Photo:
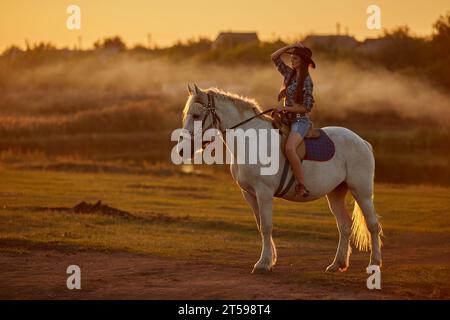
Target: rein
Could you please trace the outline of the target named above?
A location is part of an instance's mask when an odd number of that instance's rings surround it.
[[[202,106],[206,111],[205,115],[202,120],[202,128],[204,124],[209,115],[213,116],[212,117],[212,124],[210,128],[214,127],[214,128],[218,129],[224,136],[224,132],[226,129],[224,130],[220,129],[221,121],[220,119],[217,115],[214,102],[214,97],[209,93],[207,93],[207,95],[208,101],[206,106],[202,101],[198,100],[194,100],[196,102],[202,105]],[[253,109],[256,114],[253,116],[227,129],[235,129],[236,128],[260,116],[268,113],[273,111],[274,109],[272,108],[259,113],[256,113],[256,111],[254,107]],[[207,129],[203,130],[206,131]]]
[[[233,129],[254,119],[255,118],[273,111],[275,109],[273,108],[266,110],[262,112],[258,113],[254,116],[247,119],[229,128],[232,129]]]

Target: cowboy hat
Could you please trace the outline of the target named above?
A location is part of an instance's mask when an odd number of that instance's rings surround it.
[[[316,64],[315,63],[312,59],[312,52],[309,48],[305,47],[294,47],[294,48],[287,51],[287,53],[299,56],[304,59],[311,64],[313,68],[316,68]]]

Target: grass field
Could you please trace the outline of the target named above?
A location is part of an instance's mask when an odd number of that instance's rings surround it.
[[[178,276],[178,282],[168,282],[150,295],[139,298],[177,297],[182,298],[254,298],[237,287],[213,293],[218,281],[227,287],[227,280],[241,278],[252,288],[264,287],[268,283],[287,294],[281,298],[427,298],[435,299],[450,298],[450,201],[448,188],[416,185],[399,185],[377,184],[375,190],[375,205],[382,218],[384,233],[382,291],[377,293],[370,292],[365,287],[368,253],[353,252],[348,273],[325,274],[324,269],[333,259],[338,239],[334,218],[328,208],[326,199],[300,204],[276,199],[274,210],[274,237],[279,253],[278,265],[270,275],[249,276],[250,272],[260,253],[260,240],[251,212],[229,174],[206,170],[199,174],[185,174],[172,168],[156,167],[142,174],[128,173],[85,173],[60,170],[19,170],[3,167],[0,172],[0,268],[4,271],[0,275],[1,296],[9,298],[29,297],[34,298],[66,297],[65,282],[49,291],[47,286],[54,286],[48,273],[59,272],[63,277],[65,270],[42,269],[48,271],[20,272],[22,268],[53,261],[37,258],[38,254],[58,255],[61,262],[68,256],[73,261],[91,259],[82,256],[92,252],[94,261],[104,255],[108,264],[102,266],[103,278],[120,266],[113,259],[139,260],[147,282],[157,281],[166,275]],[[76,297],[113,297],[117,293],[122,298],[133,297],[142,284],[128,267],[113,280],[115,290],[97,283],[96,291],[81,291]],[[68,209],[82,201],[93,202],[97,200],[130,213],[132,217],[119,217],[96,214],[77,214]],[[205,271],[220,269],[217,278],[196,285],[198,278],[215,276]],[[131,289],[120,285],[128,275],[127,281],[137,284]],[[152,267],[159,263],[161,272],[151,273]],[[274,297],[267,293],[255,296],[259,298]],[[196,289],[203,288],[201,295]]]

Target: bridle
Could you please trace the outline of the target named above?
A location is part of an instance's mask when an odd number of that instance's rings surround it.
[[[201,101],[196,95],[196,99],[192,102],[198,103],[202,106],[205,111],[202,121],[202,129],[209,115],[210,116],[212,117],[212,123],[210,127],[206,129],[202,130],[205,131],[211,128],[215,128],[219,130],[223,135],[225,130],[221,130],[221,121],[216,112],[216,110],[213,96],[209,93],[207,93],[207,104],[205,105],[203,101]]]
[[[202,133],[207,130],[213,128],[217,129],[221,132],[224,137],[226,130],[230,129],[234,129],[262,115],[273,111],[273,108],[258,113],[256,108],[253,107],[253,111],[255,112],[255,116],[253,116],[229,128],[225,129],[221,129],[221,121],[216,112],[214,100],[214,96],[208,92],[207,95],[207,104],[206,104],[198,98],[192,101],[198,103],[204,108],[205,112],[204,116],[202,120],[202,128],[207,119],[210,114],[212,118],[212,122],[211,126],[204,130]]]

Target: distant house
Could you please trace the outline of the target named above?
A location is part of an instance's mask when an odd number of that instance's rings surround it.
[[[313,48],[317,48],[336,51],[347,50],[351,50],[355,48],[359,43],[354,37],[346,35],[308,35],[302,42],[305,46]]]
[[[358,51],[367,54],[376,54],[383,50],[390,44],[392,40],[384,38],[367,38],[357,49]]]
[[[213,43],[212,47],[213,49],[220,48],[230,48],[243,43],[250,43],[254,42],[258,43],[259,39],[256,32],[220,32],[219,34]]]

